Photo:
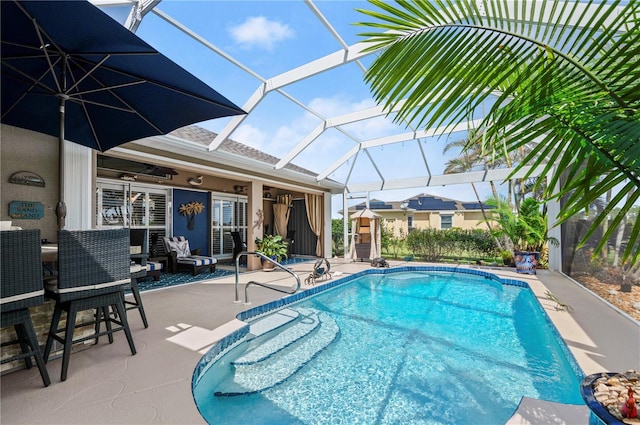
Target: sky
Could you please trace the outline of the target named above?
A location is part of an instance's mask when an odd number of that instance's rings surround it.
[[[371,9],[366,1],[315,1],[314,5],[330,23],[340,39],[327,30],[306,3],[300,0],[280,1],[190,1],[164,0],[155,8],[209,43],[208,47],[188,36],[152,12],[145,16],[136,33],[141,38],[238,105],[243,107],[264,80],[277,76],[289,70],[339,50],[343,44],[351,45],[363,39],[358,34],[366,29],[353,24],[368,19],[357,8]],[[376,106],[369,89],[363,80],[363,71],[354,61],[284,87],[281,92],[270,91],[229,138],[282,158],[325,119]],[[381,180],[380,173],[385,180],[427,175],[429,171],[435,175],[442,174],[446,161],[458,155],[455,150],[442,155],[446,142],[465,138],[465,132],[451,135],[372,148],[351,158],[328,176],[340,182],[362,183]],[[380,117],[327,130],[312,144],[292,162],[316,173],[323,172],[359,142],[411,131],[405,125],[393,123],[389,118]],[[477,200],[470,184],[444,187],[412,188],[399,191],[378,191],[368,193],[370,199],[398,201],[423,193],[465,201]],[[197,124],[219,133],[231,119],[225,118]],[[342,209],[342,195],[334,196],[332,216],[339,219],[338,210]],[[102,9],[122,22],[124,9],[112,7]],[[477,184],[482,200],[490,195],[489,184]],[[362,202],[367,194],[355,194],[349,205]],[[374,57],[369,55],[360,62],[366,68]]]

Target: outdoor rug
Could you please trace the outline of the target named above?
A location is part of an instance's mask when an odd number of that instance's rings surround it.
[[[230,275],[234,275],[235,271],[218,267],[214,273],[209,272],[209,270],[205,270],[194,276],[190,272],[168,273],[162,273],[158,282],[149,277],[138,281],[138,287],[140,292],[193,283],[205,280],[219,278]],[[310,261],[314,258],[304,257],[295,257],[294,258],[283,260],[280,264],[286,265]],[[242,268],[241,272],[246,270],[246,268]]]
[[[147,278],[138,281],[138,287],[140,292],[170,287],[180,285],[187,284],[210,279],[218,278],[234,274],[234,271],[219,269],[217,269],[213,274],[206,270],[194,276],[190,272],[170,273],[165,273],[161,274],[159,281],[155,281],[151,278]]]

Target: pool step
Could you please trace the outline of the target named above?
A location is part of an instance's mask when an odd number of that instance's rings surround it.
[[[300,313],[298,311],[286,308],[279,311],[268,316],[260,319],[250,324],[250,328],[249,332],[253,338],[259,337],[288,324],[299,318]]]
[[[272,338],[230,363],[235,366],[244,365],[249,365],[263,361],[312,332],[320,325],[317,315],[313,310],[300,309],[294,313],[298,313],[294,316],[299,319],[296,324],[285,329],[277,334]],[[293,317],[292,313],[287,313],[289,317]]]
[[[333,342],[339,333],[339,329],[335,321],[329,315],[311,310],[301,311],[301,318],[288,329],[277,335],[263,344],[270,346],[271,351],[265,350],[258,347],[235,361],[233,374],[220,384],[214,396],[231,396],[256,393],[266,390],[284,381],[294,374],[320,352]],[[280,338],[283,333],[288,335]],[[272,343],[275,338],[279,341]]]

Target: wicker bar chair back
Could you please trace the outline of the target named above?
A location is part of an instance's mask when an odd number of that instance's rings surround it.
[[[26,368],[30,369],[32,365],[31,357],[35,360],[45,387],[51,383],[40,348],[31,317],[29,308],[44,304],[44,294],[42,265],[40,241],[40,229],[31,230],[12,230],[0,232],[0,254],[1,258],[0,267],[1,298],[0,305],[1,317],[0,322],[1,328],[13,326],[16,334],[16,339],[5,342],[1,345],[6,346],[20,343],[21,353],[1,359],[2,364],[19,360],[24,360]]]
[[[138,286],[138,280],[148,276],[149,272],[147,267],[148,261],[148,250],[149,242],[147,229],[130,229],[130,249],[131,269],[129,290],[130,289],[133,296],[133,300],[125,299],[124,303],[127,310],[135,309],[139,310],[144,327],[148,328],[148,323],[142,300]],[[159,274],[159,270],[156,272]]]
[[[58,230],[58,280],[47,284],[45,295],[56,302],[44,354],[45,361],[48,360],[54,340],[64,344],[61,380],[66,380],[72,344],[93,339],[97,342],[100,335],[108,335],[110,344],[113,342],[113,333],[121,330],[125,333],[132,355],[136,353],[128,322],[124,305],[124,286],[130,284],[130,262],[129,229],[110,229],[106,230],[80,230],[74,231]],[[93,309],[96,313],[94,321],[76,325],[77,312]],[[73,339],[75,327],[94,326],[94,334]],[[60,329],[57,328],[63,311],[67,314],[66,326]],[[103,320],[107,329],[101,333],[100,326]],[[112,307],[115,314],[109,313]]]

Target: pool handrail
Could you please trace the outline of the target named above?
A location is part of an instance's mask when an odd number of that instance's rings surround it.
[[[234,303],[241,303],[238,290],[239,278],[239,261],[241,256],[246,255],[244,256],[254,255],[261,258],[263,260],[273,263],[275,267],[279,268],[292,275],[296,280],[297,284],[293,290],[287,290],[275,287],[264,283],[253,281],[249,281],[245,286],[245,305],[250,305],[248,294],[248,289],[251,284],[264,287],[276,291],[287,294],[295,294],[301,288],[301,281],[298,275],[275,260],[259,252],[254,252],[242,251],[235,257],[235,298]]]

